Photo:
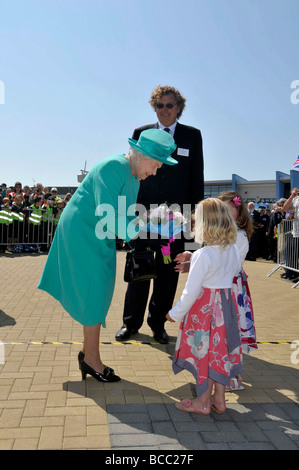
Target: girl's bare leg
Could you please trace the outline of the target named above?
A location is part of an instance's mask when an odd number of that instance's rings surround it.
[[[215,386],[214,390],[214,394],[212,398],[212,403],[215,403],[215,405],[219,411],[225,411],[226,407],[225,402],[225,385],[221,384],[218,382],[214,382]]]
[[[203,394],[199,397],[192,400],[192,406],[210,408],[211,404],[211,397],[213,385],[213,381],[210,379],[208,379],[209,383],[208,390]]]

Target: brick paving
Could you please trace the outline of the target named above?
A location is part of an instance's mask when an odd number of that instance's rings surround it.
[[[54,299],[36,288],[46,259],[46,254],[0,254],[0,266],[4,281],[0,295],[0,340],[5,344],[0,346],[0,395],[0,450],[97,449],[111,451],[122,449],[130,451],[145,449],[167,451],[215,449],[294,449],[299,450],[299,346],[290,344],[299,339],[298,302],[299,288],[292,289],[292,283],[280,279],[281,270],[267,277],[274,264],[260,260],[245,263],[254,304],[259,349],[250,356],[244,356],[244,391],[227,394],[227,412],[221,416],[213,412],[208,416],[183,413],[175,409],[173,401],[194,396],[195,391],[193,377],[186,372],[173,376],[171,364],[178,324],[167,324],[167,331],[170,336],[170,345],[155,344],[147,324],[127,343],[117,343],[114,337],[122,322],[122,309],[126,286],[122,279],[125,257],[125,252],[117,252],[118,266],[116,288],[107,320],[107,328],[101,331],[101,353],[104,362],[114,368],[123,380],[114,384],[99,383],[91,377],[82,382],[78,367],[77,356],[82,340],[82,327],[71,318]],[[186,276],[181,274],[177,295],[178,299],[183,288]]]

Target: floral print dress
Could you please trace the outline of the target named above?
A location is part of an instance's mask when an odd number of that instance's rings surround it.
[[[238,309],[238,315],[242,346],[242,353],[249,354],[258,347],[257,344],[253,310],[252,301],[247,279],[247,276],[243,267],[238,276],[235,277],[233,281],[233,289],[237,301]]]
[[[224,385],[229,386],[231,378],[242,372],[242,361],[241,342],[236,300],[232,289],[234,277],[241,271],[241,260],[240,253],[236,245],[221,246],[217,245],[203,247],[192,254],[188,278],[180,299],[169,312],[169,316],[172,320],[181,322],[173,361],[173,370],[175,374],[185,369],[192,373],[196,380],[196,389],[198,398],[208,390],[209,378]]]
[[[255,327],[253,309],[252,300],[248,283],[248,277],[242,267],[238,275],[233,278],[233,291],[237,301],[238,317],[242,346],[242,352],[249,355],[253,350],[257,349],[257,344]],[[236,244],[240,253],[241,259],[242,266],[244,262],[249,249],[249,243],[245,230],[238,230],[237,242]]]
[[[230,289],[215,289],[203,288],[189,312],[181,323],[175,349],[175,354],[173,362],[173,370],[175,374],[185,369],[192,373],[196,381],[196,388],[197,396],[201,396],[208,388],[208,378],[229,386],[231,378],[242,372],[242,357],[239,331],[235,330],[231,348],[228,340],[227,327],[223,309],[223,304],[226,298],[230,309],[237,315],[234,296],[230,295]]]

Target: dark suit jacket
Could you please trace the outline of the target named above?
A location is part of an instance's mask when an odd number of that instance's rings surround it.
[[[192,211],[198,202],[204,198],[204,169],[201,132],[196,128],[177,123],[175,130],[174,139],[177,146],[176,150],[172,155],[179,163],[172,166],[163,164],[162,168],[158,170],[156,176],[151,176],[141,182],[137,202],[144,205],[148,208],[150,204],[160,204],[165,202],[169,205],[176,203],[180,205],[182,210],[184,204],[190,204]],[[158,128],[158,123],[136,128],[133,134],[133,139],[138,140],[140,134],[143,130],[151,128]],[[178,155],[180,149],[188,150],[189,156]]]
[[[284,218],[280,212],[275,213],[273,212],[270,217],[269,221],[268,230],[268,236],[269,238],[273,238],[274,234],[274,230],[275,226],[277,227],[281,222],[283,219]]]
[[[261,222],[260,217],[260,213],[256,210],[254,209],[251,215],[252,223],[253,223],[253,227],[254,229],[258,229],[259,228],[260,220]]]

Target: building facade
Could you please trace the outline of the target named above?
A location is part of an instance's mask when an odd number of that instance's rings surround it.
[[[282,198],[288,198],[292,188],[297,187],[299,188],[299,171],[295,170],[291,170],[289,175],[276,170],[276,177],[272,180],[267,180],[249,181],[242,177],[236,174],[233,174],[231,180],[219,180],[205,181],[204,188],[204,198],[217,197],[222,192],[232,190],[238,191],[245,202],[252,201],[256,203],[267,203],[272,204]],[[89,171],[81,170],[81,174],[76,176],[80,184]],[[58,187],[58,193],[64,195],[66,188]],[[67,192],[73,193],[76,189],[76,187],[69,187]]]
[[[238,191],[245,202],[252,201],[256,203],[262,202],[272,204],[282,198],[288,198],[292,188],[297,187],[299,188],[299,171],[295,170],[291,170],[289,175],[278,171],[276,173],[276,178],[273,180],[267,180],[249,181],[239,175],[233,174],[231,180],[213,181],[205,181],[205,198],[212,197],[217,197],[222,191],[233,190]]]

